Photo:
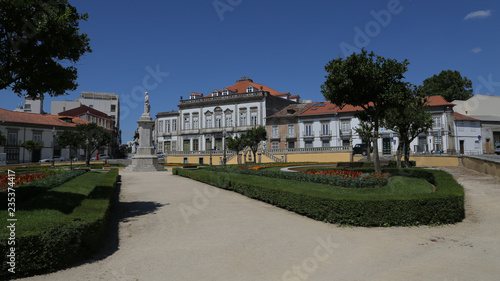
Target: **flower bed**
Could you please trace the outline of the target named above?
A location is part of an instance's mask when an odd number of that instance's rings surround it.
[[[314,170],[310,170],[305,172],[307,174],[313,175],[341,177],[347,179],[359,179],[363,182],[368,186],[385,186],[390,178],[390,173],[377,174],[373,172],[371,173],[367,173],[362,171],[354,170],[319,170],[321,171]]]
[[[15,178],[14,182],[15,186],[18,186],[23,184],[26,183],[34,181],[39,180],[48,176],[56,174],[56,171],[52,170],[48,170],[46,171],[36,172],[32,172],[16,173],[14,177]],[[0,190],[3,190],[7,188],[9,183],[8,174],[6,173],[0,175]]]

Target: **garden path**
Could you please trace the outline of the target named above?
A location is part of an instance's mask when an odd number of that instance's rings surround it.
[[[402,227],[380,228],[341,227],[312,220],[232,192],[216,189],[201,183],[166,173],[155,172],[122,174],[120,202],[114,212],[117,231],[110,239],[108,246],[96,260],[50,274],[28,278],[24,280],[231,280],[438,280],[500,280],[500,186],[500,179],[485,175],[463,168],[444,168],[456,177],[466,190],[467,217],[463,222],[453,225],[429,227]]]

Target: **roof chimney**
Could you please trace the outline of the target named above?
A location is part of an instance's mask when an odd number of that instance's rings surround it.
[[[254,81],[247,76],[242,76],[241,78],[236,81],[236,83],[247,81],[252,82]]]

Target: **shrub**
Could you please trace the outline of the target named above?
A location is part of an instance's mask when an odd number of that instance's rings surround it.
[[[8,272],[8,264],[4,262],[1,266],[0,278],[8,277],[12,278],[48,272],[56,270],[88,258],[99,249],[105,238],[109,217],[110,201],[119,178],[117,169],[112,169],[103,176],[99,174],[100,179],[97,185],[87,187],[92,190],[86,198],[69,214],[58,217],[60,221],[41,230],[27,231],[23,233],[16,233],[16,259],[16,275]],[[7,253],[8,248],[6,236],[2,233],[0,237],[0,252]],[[43,216],[42,209],[33,214]]]
[[[339,188],[317,184],[298,183],[294,180],[261,178],[259,173],[245,175],[216,169],[204,170],[190,170],[174,169],[174,174],[184,176],[222,188],[239,192],[251,198],[257,199],[317,220],[333,223],[361,226],[403,226],[433,224],[443,224],[459,222],[465,217],[463,188],[447,172],[436,170],[416,170],[411,172],[405,171],[414,175],[427,173],[432,175],[438,189],[437,192],[417,194],[405,194],[383,193],[377,194],[378,189],[351,189]],[[298,173],[293,173],[298,178],[307,175]]]
[[[23,202],[48,190],[55,187],[59,186],[68,181],[87,172],[86,170],[75,170],[56,174],[51,176],[45,177],[39,180],[29,182],[15,187],[15,198],[17,202]],[[0,193],[0,202],[6,202],[7,198],[7,190],[2,190]],[[7,204],[3,204],[0,206],[0,210],[4,210],[7,208]]]

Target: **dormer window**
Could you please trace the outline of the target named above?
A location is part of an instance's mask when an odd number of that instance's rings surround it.
[[[216,95],[217,97],[219,93],[217,93],[219,92],[214,90],[212,93],[212,96],[216,97]]]
[[[222,95],[224,96],[227,96],[229,93],[227,89],[225,89],[222,91]]]
[[[254,92],[254,88],[252,86],[248,86],[246,89],[246,92],[249,93]]]

